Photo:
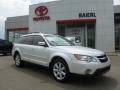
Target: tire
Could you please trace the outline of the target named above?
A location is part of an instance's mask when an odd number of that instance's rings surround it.
[[[52,62],[51,69],[52,77],[53,75],[54,79],[60,82],[64,82],[68,80],[70,75],[68,66],[66,62],[62,59],[59,58],[57,59]]]
[[[15,65],[18,67],[23,67],[24,63],[21,59],[20,55],[18,53],[14,55],[16,56],[14,57],[15,61]]]

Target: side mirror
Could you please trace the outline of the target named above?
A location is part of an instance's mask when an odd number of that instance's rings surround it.
[[[38,45],[41,46],[45,46],[47,44],[44,42],[38,42]]]

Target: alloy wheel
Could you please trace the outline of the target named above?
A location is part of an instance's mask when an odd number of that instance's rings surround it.
[[[19,55],[16,55],[15,60],[15,62],[16,66],[20,66],[20,64],[21,60]]]
[[[66,76],[66,67],[64,66],[65,65],[60,62],[58,62],[54,64],[53,69],[53,73],[56,79],[59,80],[63,80]]]

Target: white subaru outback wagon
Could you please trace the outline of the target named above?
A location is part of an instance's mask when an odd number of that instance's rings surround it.
[[[23,35],[18,41],[14,43],[14,46],[12,51],[12,55],[14,59],[16,67],[20,67],[24,65],[24,61],[36,64],[45,66],[49,68],[53,76],[56,80],[61,82],[67,80],[69,77],[70,73],[78,74],[83,75],[101,75],[109,71],[110,69],[111,64],[109,59],[107,55],[103,52],[98,50],[80,46],[75,46],[73,43],[66,39],[61,36],[57,35],[48,34],[38,33],[30,33],[32,34]]]

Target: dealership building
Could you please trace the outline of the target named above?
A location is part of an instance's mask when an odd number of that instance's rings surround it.
[[[15,41],[15,39],[19,38],[21,35],[34,32],[40,32],[44,33],[57,34],[61,35],[65,37],[71,36],[72,37],[79,37],[82,46],[84,46],[94,48],[105,51],[106,52],[114,52],[115,50],[115,39],[114,20],[114,15],[113,0],[61,0],[59,1],[48,2],[31,5],[30,4],[29,11],[29,15],[23,16],[12,17],[8,17],[5,23],[5,27],[6,37],[9,41]]]

